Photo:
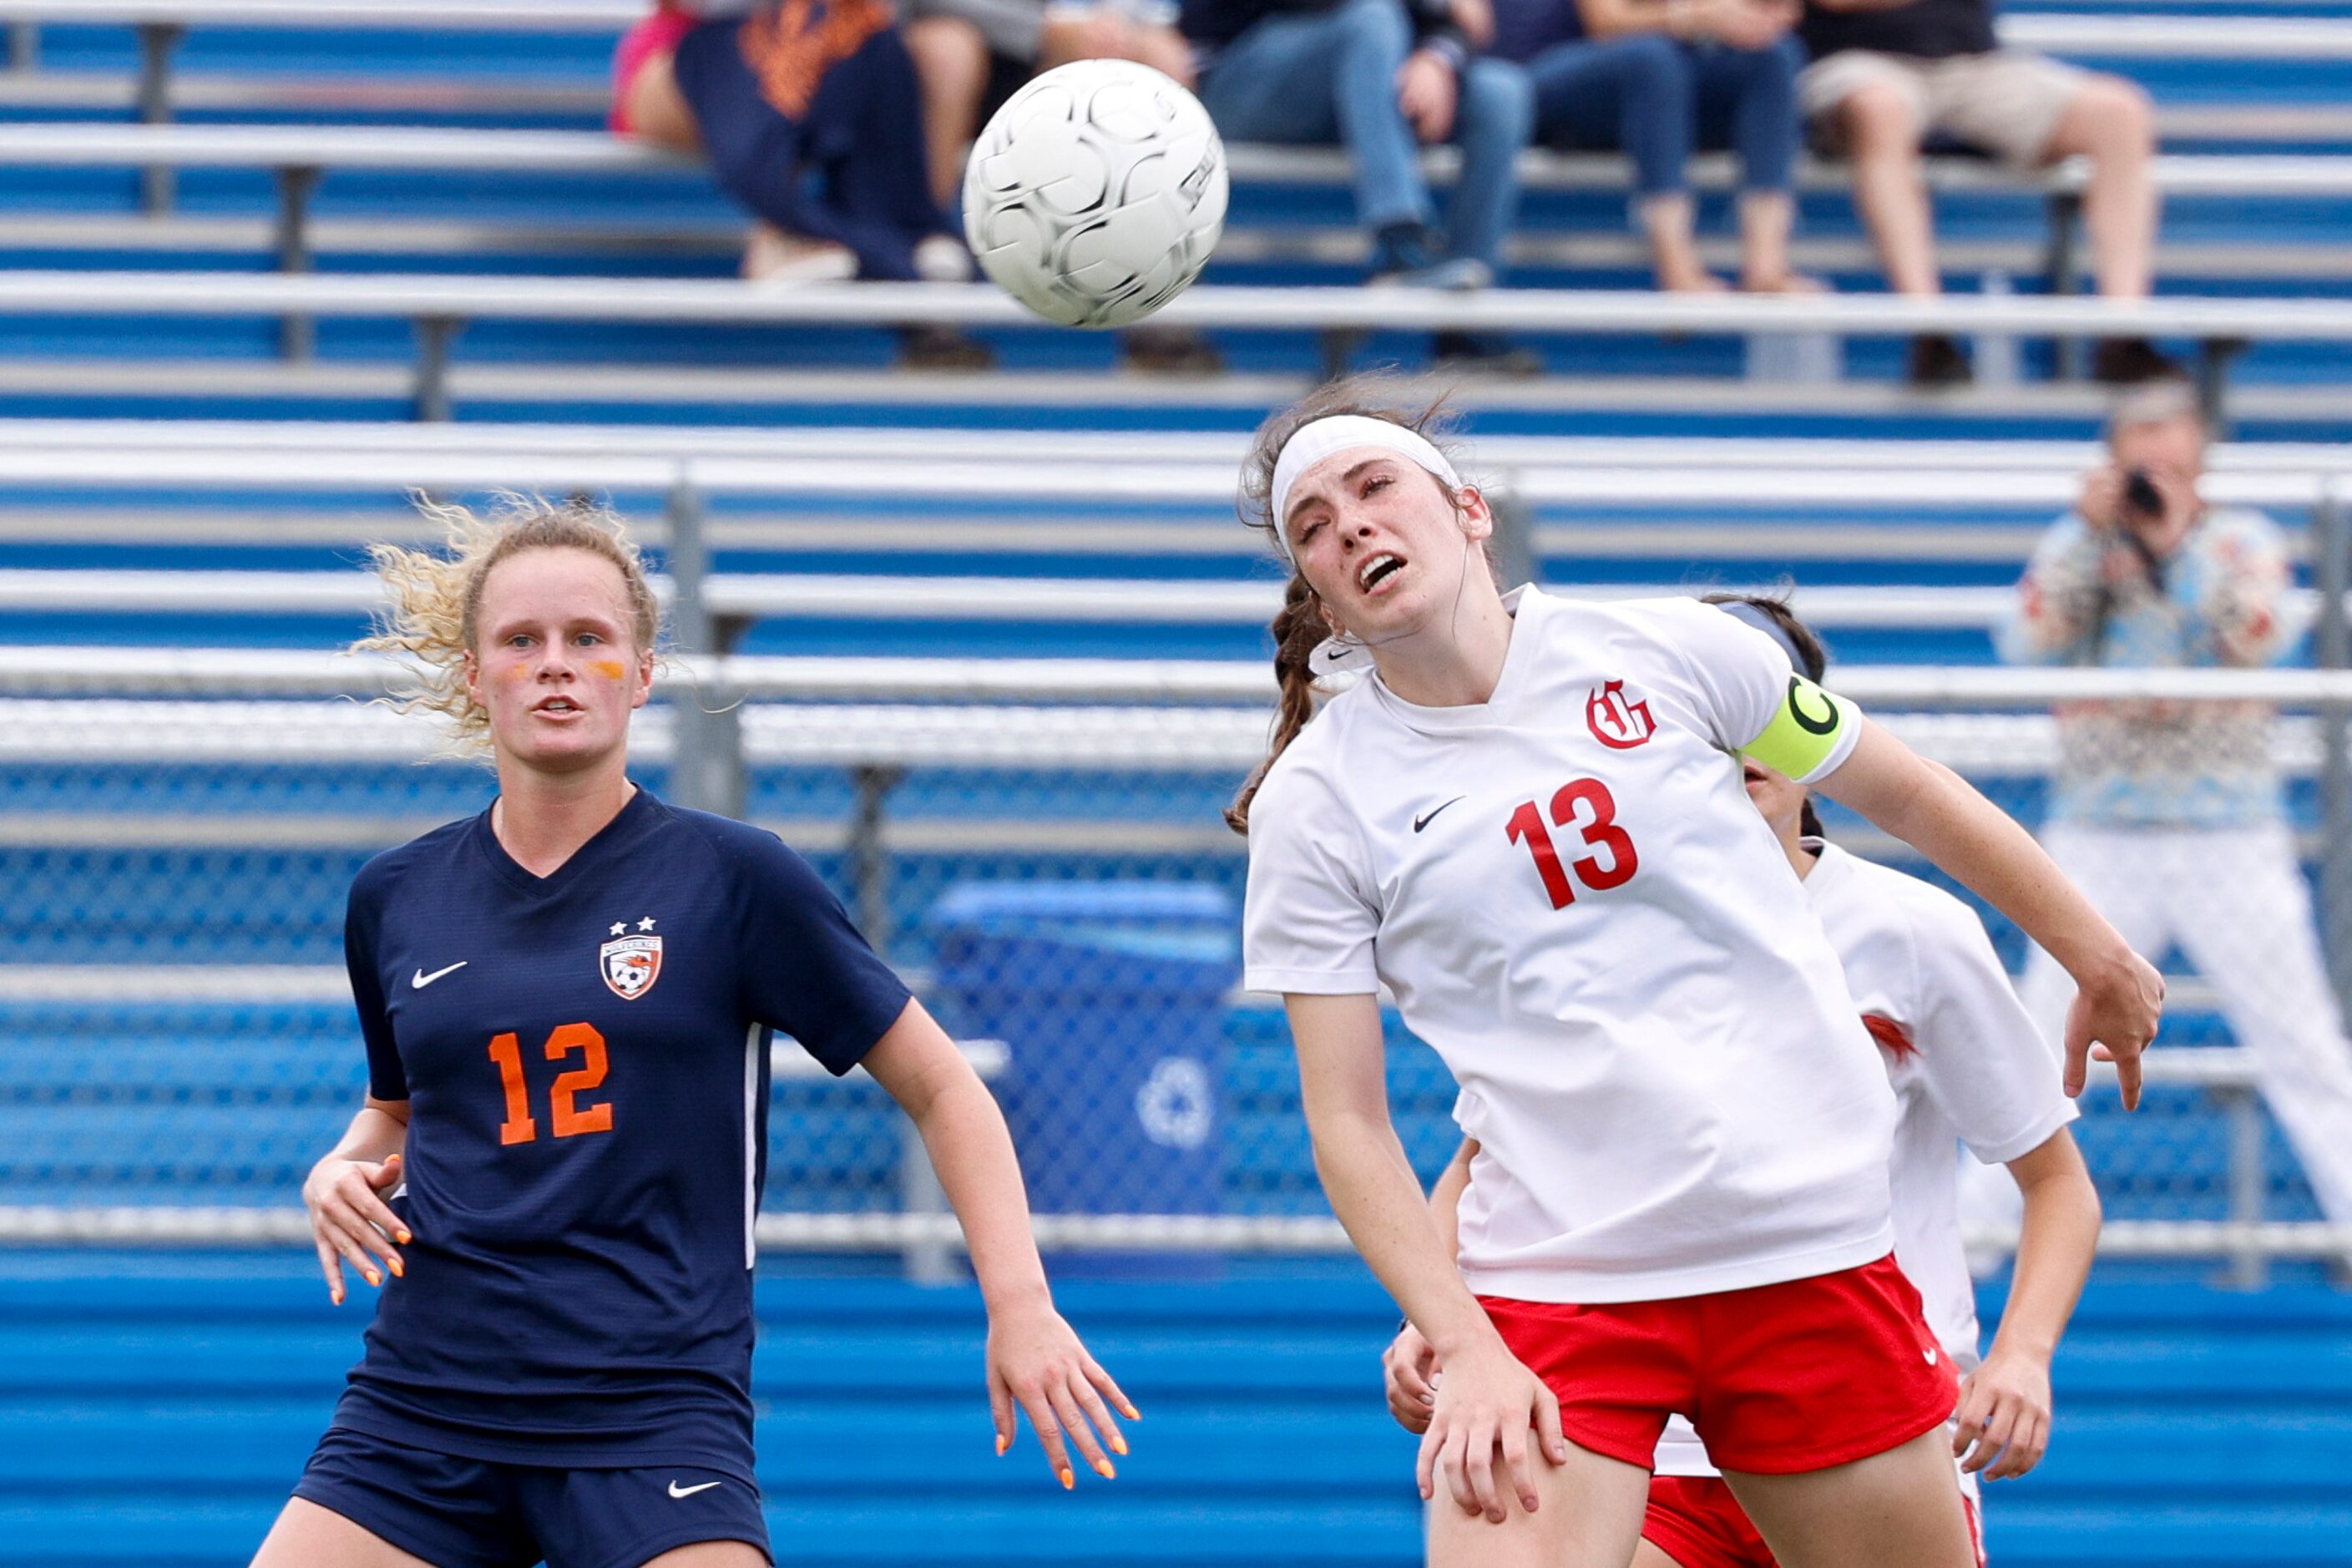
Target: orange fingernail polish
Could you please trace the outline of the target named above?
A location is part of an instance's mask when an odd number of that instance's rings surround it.
[[[1129,1446],[1121,1436],[1114,1434],[1110,1439],[1111,1445],[1115,1452],[1121,1457],[1127,1457],[1129,1451]]]
[[[1009,1446],[1008,1440],[1001,1435],[995,1437],[995,1452],[1000,1458],[1007,1452]]]
[[[1066,1490],[1074,1489],[1075,1484],[1074,1473],[1070,1468],[1065,1465],[1058,1472],[1059,1479]]]
[[[400,1258],[394,1258],[388,1260],[388,1266],[394,1277],[402,1277],[404,1273],[404,1266]]]
[[[374,1270],[367,1270],[365,1274],[365,1279],[372,1287],[381,1287],[381,1278]]]
[[[413,1242],[413,1235],[408,1231],[404,1229],[397,1233],[396,1240],[404,1246]]]
[[[1141,1420],[1140,1412],[1129,1403],[1122,1403],[1122,1413],[1131,1420]]]
[[[1093,1468],[1106,1480],[1116,1479],[1116,1470],[1108,1459],[1097,1461]]]

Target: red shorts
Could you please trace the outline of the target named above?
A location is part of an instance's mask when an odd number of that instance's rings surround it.
[[[1591,1451],[1648,1468],[1669,1412],[1687,1415],[1722,1468],[1762,1474],[1799,1473],[1848,1463],[1896,1447],[1948,1421],[1957,1405],[1958,1377],[1923,1319],[1920,1298],[1889,1256],[1868,1265],[1804,1279],[1670,1300],[1581,1305],[1480,1299],[1508,1348],[1559,1396],[1565,1436]]]
[[[1776,1559],[1730,1491],[1719,1478],[1658,1477],[1653,1479],[1642,1536],[1683,1568],[1778,1568]],[[1976,1502],[1963,1496],[1978,1568],[1986,1566]]]
[[[1652,1480],[1643,1535],[1682,1568],[1778,1568],[1775,1557],[1721,1479],[1655,1476]]]

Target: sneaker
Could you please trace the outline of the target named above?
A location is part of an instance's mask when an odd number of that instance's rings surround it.
[[[2181,375],[2180,366],[2143,337],[2100,339],[2092,359],[2092,378],[2099,383],[2120,385]]]
[[[1379,282],[1429,268],[1437,257],[1436,237],[1425,225],[1410,221],[1383,226],[1374,236],[1368,281]]]
[[[1532,349],[1513,343],[1497,334],[1449,331],[1437,333],[1434,340],[1435,368],[1442,373],[1512,379],[1527,379],[1540,375],[1545,368],[1540,356]]]
[[[1906,382],[1915,388],[1942,388],[1966,385],[1973,379],[1969,363],[1957,340],[1946,334],[1921,334],[1910,340],[1906,366]]]
[[[949,283],[970,282],[975,275],[975,264],[969,251],[961,242],[945,234],[933,234],[918,242],[913,248],[913,265],[918,277],[925,281]]]
[[[1121,357],[1125,368],[1145,374],[1176,376],[1213,376],[1222,374],[1225,365],[1222,355],[1202,333],[1194,329],[1150,325],[1131,328],[1120,336]]]
[[[898,328],[900,343],[899,368],[914,371],[978,372],[992,369],[996,359],[991,348],[955,327],[942,322]]]
[[[857,275],[858,265],[853,251],[837,242],[817,240],[782,231],[768,224],[755,225],[747,240],[740,272],[746,280],[768,286],[784,287],[850,280]]]
[[[1490,287],[1495,279],[1491,267],[1474,258],[1453,258],[1419,268],[1378,274],[1368,279],[1368,287],[1412,289],[1454,292],[1470,292]]]

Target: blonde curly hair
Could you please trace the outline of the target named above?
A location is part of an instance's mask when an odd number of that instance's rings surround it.
[[[444,754],[484,756],[491,750],[488,714],[466,689],[465,657],[476,649],[483,587],[492,568],[520,554],[539,550],[579,550],[614,564],[623,579],[637,654],[651,658],[660,632],[660,611],[638,548],[619,515],[593,502],[503,494],[485,519],[464,506],[415,499],[420,513],[445,531],[439,551],[376,542],[368,551],[389,603],[377,616],[374,633],[352,644],[352,651],[406,654],[421,667],[415,683],[386,700],[401,711],[437,714],[449,721],[451,735]]]

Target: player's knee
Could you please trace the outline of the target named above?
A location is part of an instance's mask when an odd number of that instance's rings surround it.
[[[1524,143],[1533,131],[1534,94],[1530,78],[1521,67],[1501,59],[1483,58],[1473,60],[1464,73],[1459,110],[1465,138],[1474,135]]]
[[[1347,0],[1333,16],[1333,24],[1339,31],[1346,46],[1373,48],[1402,59],[1411,42],[1410,24],[1400,0]]]
[[[955,99],[976,97],[984,85],[988,69],[988,45],[975,26],[960,16],[932,16],[911,20],[903,28],[904,42],[926,93]]]
[[[2100,155],[2144,155],[2153,151],[2155,137],[2155,110],[2148,94],[2137,83],[2119,77],[2098,76],[2084,84],[2071,109],[2085,126],[2090,149]]]
[[[1858,155],[1916,150],[1921,129],[1916,111],[1908,95],[1891,83],[1871,82],[1859,86],[1841,101],[1836,111],[1846,145]]]
[[[1690,68],[1685,56],[1674,40],[1661,34],[1641,34],[1612,40],[1626,94],[1654,98],[1669,95],[1681,95]]]

